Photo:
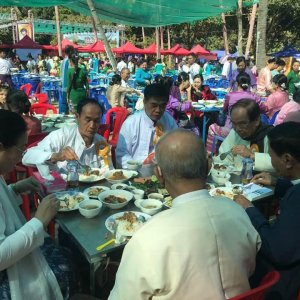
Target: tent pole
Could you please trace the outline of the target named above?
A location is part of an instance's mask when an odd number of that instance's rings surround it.
[[[58,52],[59,56],[62,56],[62,52],[61,37],[60,24],[59,11],[58,6],[55,6],[55,14],[56,22],[57,36]]]
[[[167,29],[167,33],[168,45],[168,51],[171,47],[170,34],[170,28],[168,25]],[[169,68],[171,68],[171,56],[170,55],[168,56],[169,60]]]
[[[228,54],[229,54],[228,40],[227,35],[227,31],[226,22],[225,15],[223,12],[221,15],[222,19],[223,34],[224,44],[224,48],[226,56]]]
[[[156,53],[157,51],[156,55],[158,60],[161,56],[160,53],[160,40],[159,31],[159,27],[155,27],[156,44],[157,46]]]
[[[242,0],[238,0],[238,5],[236,15],[237,15],[238,27],[238,55],[241,56],[243,55],[243,30],[242,13],[242,4],[243,6]]]
[[[93,29],[94,34],[95,38],[95,42],[97,42],[98,41],[97,30],[95,22],[93,18],[94,17],[91,17]]]
[[[116,71],[117,67],[116,61],[111,49],[110,45],[105,34],[103,27],[100,23],[99,17],[98,16],[94,5],[93,0],[87,0],[87,3],[91,12],[93,18],[95,22],[96,26],[99,30],[101,39],[103,41],[106,51],[107,55],[112,66],[115,71]]]
[[[247,42],[245,53],[246,60],[248,57],[249,59],[249,55],[252,42],[253,36],[253,32],[255,21],[257,9],[257,3],[255,3],[252,8],[252,10],[249,23],[249,30]]]

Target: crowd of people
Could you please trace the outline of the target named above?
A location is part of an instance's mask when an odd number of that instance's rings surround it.
[[[293,61],[290,72],[284,76],[285,62],[281,59],[269,59],[266,66],[256,75],[243,57],[234,58],[230,56],[222,68],[214,66],[230,84],[223,106],[224,120],[209,125],[207,145],[201,140],[200,133],[202,114],[193,110],[193,102],[201,100],[217,100],[216,96],[208,85],[204,84],[203,74],[213,66],[200,66],[195,55],[191,54],[180,66],[180,71],[176,79],[165,76],[165,64],[159,59],[154,66],[156,77],[149,71],[148,62],[144,60],[137,61],[133,58],[127,61],[122,58],[118,61],[117,72],[112,77],[106,95],[112,107],[126,107],[126,94],[135,94],[141,97],[141,92],[128,85],[129,75],[135,72],[136,82],[143,88],[142,109],[128,116],[121,127],[115,152],[116,160],[99,155],[99,145],[109,145],[99,132],[103,110],[98,101],[89,97],[88,70],[99,72],[99,68],[111,68],[108,63],[104,65],[97,55],[93,55],[90,62],[82,61],[72,47],[67,47],[64,60],[59,59],[59,72],[62,78],[62,96],[68,109],[76,115],[76,124],[53,131],[35,146],[26,150],[28,135],[41,132],[41,124],[35,117],[28,114],[31,104],[24,91],[11,91],[6,56],[0,50],[0,174],[4,175],[11,171],[19,161],[28,166],[44,167],[66,174],[68,160],[77,160],[82,164],[104,169],[125,168],[130,160],[144,162],[141,172],[154,174],[173,199],[173,208],[160,213],[145,224],[131,239],[125,247],[114,286],[108,299],[228,299],[257,286],[263,277],[271,270],[280,271],[281,279],[272,288],[266,299],[295,300],[300,290],[299,229],[300,225],[298,217],[300,184],[300,92],[296,86],[300,81],[298,60]],[[58,247],[46,236],[44,230],[58,212],[58,202],[53,195],[46,196],[38,207],[33,218],[26,222],[20,211],[20,192],[41,190],[40,184],[31,177],[9,185],[1,178],[0,216],[0,299],[69,299],[76,288],[76,280],[69,253]],[[241,194],[232,201],[224,197],[214,197],[208,193],[206,183],[211,161],[207,158],[214,135],[223,137],[218,153],[230,153],[253,160],[255,170],[264,172],[254,175],[252,182],[268,186],[275,185],[275,195],[280,198],[280,212],[272,225],[253,204]],[[26,68],[40,72],[49,72],[50,59],[40,56],[37,63],[29,56]],[[262,118],[262,114],[266,114],[267,124]]]

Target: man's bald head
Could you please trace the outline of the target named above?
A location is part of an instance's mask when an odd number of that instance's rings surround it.
[[[207,171],[207,155],[206,150],[202,141],[199,137],[190,131],[183,129],[176,129],[165,134],[159,141],[155,149],[155,154],[157,162],[165,178],[182,179],[206,179]]]
[[[130,70],[126,67],[122,69],[120,75],[123,80],[126,81],[129,79],[130,75]]]

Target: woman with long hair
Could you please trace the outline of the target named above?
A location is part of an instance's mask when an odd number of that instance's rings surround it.
[[[86,71],[82,66],[78,64],[79,57],[75,54],[71,54],[69,58],[68,78],[67,81],[67,100],[70,107],[70,110],[76,111],[77,105],[80,100],[87,97],[88,91],[88,86],[87,75]]]
[[[203,85],[204,80],[202,75],[198,74],[200,75],[195,75],[193,79],[193,83],[191,87],[191,99],[193,102],[197,102],[199,100],[214,100],[217,98],[216,97],[211,91],[208,85]]]

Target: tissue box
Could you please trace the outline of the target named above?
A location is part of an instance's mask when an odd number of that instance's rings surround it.
[[[272,189],[264,187],[261,186],[253,183],[251,183],[243,187],[245,197],[251,201],[253,201],[270,196],[274,194],[274,192]]]
[[[53,181],[49,181],[45,179],[41,176],[39,172],[33,172],[33,176],[41,183],[45,190],[47,194],[48,194],[59,191],[66,190],[66,185],[67,187],[66,181],[63,180],[59,173],[55,172],[51,172],[51,176],[52,175],[54,179]]]

